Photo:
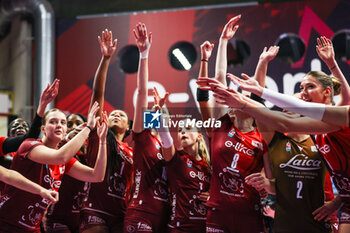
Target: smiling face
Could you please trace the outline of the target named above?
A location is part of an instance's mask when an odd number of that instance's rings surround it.
[[[108,118],[108,126],[113,129],[114,128],[121,129],[125,130],[125,131],[129,129],[129,120],[127,115],[126,112],[125,112],[121,110],[115,110],[111,112]]]
[[[327,104],[331,102],[332,97],[331,92],[332,92],[330,87],[324,87],[316,78],[311,75],[306,75],[303,79],[301,83],[300,88],[301,99],[308,102],[323,103]]]
[[[42,132],[45,138],[46,136],[47,140],[49,140],[56,143],[60,142],[65,136],[65,135],[67,131],[67,122],[66,117],[64,113],[58,110],[55,111],[52,111],[48,113],[45,117],[45,123],[41,127]]]
[[[9,132],[9,137],[13,137],[26,134],[29,130],[29,127],[26,121],[20,118],[18,118],[11,122],[11,124]]]

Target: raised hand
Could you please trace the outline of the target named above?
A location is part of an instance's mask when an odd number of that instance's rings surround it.
[[[202,43],[200,47],[201,51],[201,58],[207,60],[211,57],[212,51],[214,47],[214,44],[213,44],[208,41],[204,41],[206,42]]]
[[[55,191],[51,191],[44,188],[42,188],[42,190],[40,192],[40,196],[48,201],[49,204],[54,204],[58,202],[59,198],[59,193]]]
[[[136,26],[136,31],[134,28],[133,32],[135,37],[136,44],[139,49],[140,53],[145,52],[146,50],[147,54],[149,50],[152,42],[152,33],[147,34],[147,30],[145,24],[143,23],[138,23]]]
[[[116,51],[117,45],[117,39],[113,40],[112,32],[105,29],[106,30],[102,31],[102,39],[99,35],[98,37],[98,41],[100,45],[101,53],[101,54],[106,57],[111,57],[114,53]]]
[[[317,42],[316,49],[318,55],[327,65],[328,66],[332,67],[334,64],[335,55],[332,42],[331,40],[323,36],[319,38],[317,38]]]
[[[264,49],[259,58],[262,62],[263,61],[269,62],[275,58],[279,50],[279,46],[270,46],[268,50],[267,47],[264,47]]]
[[[106,141],[106,137],[108,129],[108,120],[107,113],[104,111],[102,114],[102,122],[97,122],[97,135],[98,135],[100,140]]]
[[[204,77],[199,77],[196,83],[197,83],[198,87],[199,88],[203,90],[213,90],[218,87],[225,88],[227,87],[224,84],[217,80],[212,78]]]
[[[59,85],[60,80],[56,79],[55,79],[52,85],[48,84],[44,91],[42,92],[38,108],[37,112],[39,116],[43,116],[45,112],[46,106],[55,99],[58,93]]]
[[[236,24],[241,17],[241,14],[230,19],[229,22],[225,25],[220,38],[223,39],[230,40],[235,34],[239,27],[237,24],[236,26]]]
[[[246,103],[245,96],[238,92],[234,90],[227,88],[217,87],[213,89],[214,94],[212,95],[216,98],[215,101],[220,104],[226,105],[232,108],[242,109],[245,107]]]
[[[165,97],[160,97],[160,96],[155,86],[153,92],[154,100],[155,104],[154,105],[156,109],[157,110],[161,110],[161,109],[164,105],[169,95],[169,94],[167,91],[164,96]]]
[[[89,114],[88,115],[87,126],[89,126],[92,130],[95,127],[96,123],[100,118],[101,117],[96,117],[96,114],[99,109],[99,105],[97,101],[96,100],[90,110]]]
[[[243,73],[242,72],[242,76],[244,79],[239,78],[236,76],[232,74],[228,73],[227,76],[233,83],[241,89],[255,94],[259,96],[261,96],[263,89],[255,79],[251,78],[247,75]]]

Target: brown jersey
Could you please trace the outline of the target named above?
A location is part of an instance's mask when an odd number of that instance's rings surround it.
[[[323,187],[326,173],[326,169],[322,161],[322,156],[318,151],[311,137],[300,142],[296,141],[291,138],[280,133],[276,133],[269,146],[270,159],[272,164],[273,174],[276,180],[276,201],[275,224],[275,232],[288,232],[292,233],[299,232],[331,232],[331,228],[328,223],[320,222],[313,219],[312,212],[324,204],[325,195]]]

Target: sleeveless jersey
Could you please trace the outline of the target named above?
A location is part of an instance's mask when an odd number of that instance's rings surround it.
[[[115,169],[113,174],[109,174],[108,167],[112,165],[107,163],[107,168],[104,180],[99,183],[86,183],[83,190],[87,192],[87,196],[83,201],[83,210],[93,211],[111,216],[124,216],[126,210],[129,187],[132,179],[133,165],[133,155],[132,148],[129,147],[127,143],[119,142],[117,141],[119,153],[116,156],[116,160]],[[88,140],[87,155],[87,163],[90,167],[94,167],[99,147],[99,138],[95,130],[90,133]],[[107,156],[112,156],[110,146],[107,142]],[[108,162],[111,161],[107,157]]]
[[[280,133],[276,132],[269,146],[270,159],[272,164],[273,174],[276,181],[276,206],[274,228],[276,232],[331,232],[331,228],[329,224],[322,221],[317,221],[313,219],[312,212],[323,205],[325,200],[324,185],[326,173],[326,168],[322,161],[322,156],[318,151],[311,137],[299,142],[291,138]]]
[[[203,224],[205,225],[206,215],[206,206],[198,199],[201,192],[209,190],[210,178],[210,169],[204,159],[198,161],[181,151],[176,151],[174,157],[166,165],[166,169],[168,177],[169,187],[172,194],[172,213],[170,225],[174,227],[178,227],[180,222],[184,222],[188,223],[199,224],[193,220],[203,220]]]
[[[26,192],[9,185],[5,185],[4,192],[0,199],[0,232],[4,232],[8,231],[13,232],[18,232],[35,231],[39,230],[43,215],[48,205],[47,201],[41,197],[41,196]],[[11,169],[15,170],[30,180],[48,189],[58,191],[64,173],[69,171],[72,166],[77,160],[73,157],[67,164],[59,165],[46,165],[37,163],[27,158],[27,154],[34,148],[37,146],[42,145],[41,141],[33,139],[27,139],[22,144],[18,150],[12,162]]]
[[[219,119],[222,123],[221,127],[213,130],[211,144],[212,168],[213,172],[210,187],[210,197],[207,206],[223,210],[232,211],[232,208],[238,208],[242,213],[246,208],[257,210],[260,208],[260,195],[253,187],[246,184],[244,180],[247,175],[261,171],[263,167],[263,155],[267,150],[266,145],[263,141],[262,137],[258,131],[254,128],[252,132],[244,133],[240,132],[232,123],[230,118],[227,114]]]
[[[161,144],[158,139],[151,135],[151,130],[145,130],[140,133],[136,133],[132,132],[132,136],[134,141],[134,179],[133,194],[128,209],[138,210],[156,215],[168,214],[169,207],[168,198],[168,190],[167,177],[165,165],[165,162],[161,153]]]

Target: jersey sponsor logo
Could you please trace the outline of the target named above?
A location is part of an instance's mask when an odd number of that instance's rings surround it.
[[[152,232],[152,227],[145,223],[139,222],[138,222],[136,226],[132,225],[128,225],[126,228],[126,230],[128,233],[139,232]]]
[[[135,175],[135,189],[134,193],[133,198],[137,198],[138,196],[140,187],[141,179],[142,172],[138,170],[136,170]]]
[[[38,141],[33,141],[29,144],[34,145],[35,145],[41,142]]]
[[[235,134],[236,132],[234,128],[228,132],[228,136],[232,138]]]
[[[291,151],[291,143],[288,141],[286,144],[286,151],[289,152]]]
[[[240,152],[247,155],[252,156],[254,155],[254,151],[252,149],[248,149],[246,146],[239,142],[238,142],[235,144],[234,145],[232,141],[226,141],[225,144],[225,146],[231,148],[229,147],[233,147],[237,152]]]
[[[318,152],[318,151],[316,147],[317,146],[311,146],[311,151],[314,152]]]
[[[281,168],[289,167],[294,168],[300,170],[317,170],[321,168],[321,161],[319,160],[309,159],[309,157],[303,154],[298,154],[294,156],[291,159],[285,163],[282,163],[278,166]]]
[[[118,153],[121,157],[121,158],[131,164],[133,164],[133,159],[124,153],[126,152],[122,151],[124,150],[124,147],[120,146],[120,149]]]
[[[6,202],[7,201],[11,198],[7,195],[6,195],[4,196],[3,196],[0,202],[0,209]]]
[[[242,197],[244,192],[244,182],[240,175],[231,171],[230,169],[224,168],[219,174],[220,181],[221,187],[224,190],[220,190],[220,192],[228,195],[233,196]]]
[[[92,215],[88,216],[88,223],[91,224],[104,224],[106,223],[105,220],[97,216],[90,216]]]
[[[157,153],[157,157],[159,160],[163,160],[164,159],[161,153]]]
[[[348,177],[343,176],[340,172],[334,171],[332,173],[332,179],[334,183],[334,184],[340,193],[341,197],[342,196],[344,192],[350,192],[350,181]]]
[[[190,217],[188,218],[193,219],[204,219],[202,218],[206,216],[206,208],[196,195],[193,195],[193,200],[192,198],[189,202],[190,206],[189,211]]]
[[[50,175],[46,175],[45,174],[44,179],[45,182],[50,184],[50,188],[51,186],[54,190],[58,190],[60,188],[61,182],[60,180],[55,180],[55,178],[48,176]]]
[[[160,150],[161,148],[160,144],[157,142],[155,144],[156,149]]]
[[[199,171],[197,173],[194,171],[190,171],[189,174],[191,178],[197,178],[201,181],[204,181],[209,182],[209,177],[204,174],[206,173]]]
[[[317,146],[319,151],[324,155],[330,152],[331,150],[330,146],[327,144],[326,144],[321,147],[319,147],[316,145]]]
[[[46,210],[46,206],[43,206],[38,203],[35,203],[35,205],[29,205],[27,209],[27,213],[23,214],[20,221],[18,221],[18,223],[27,227],[31,228],[39,225],[40,224],[45,210]]]
[[[211,227],[206,226],[208,227],[206,227],[206,232],[209,233],[224,233],[224,230]]]
[[[260,148],[258,149],[263,150],[263,144],[260,142],[253,140],[252,141],[252,145],[255,147]]]
[[[191,168],[193,163],[192,160],[189,159],[188,158],[186,163],[189,168]]]

